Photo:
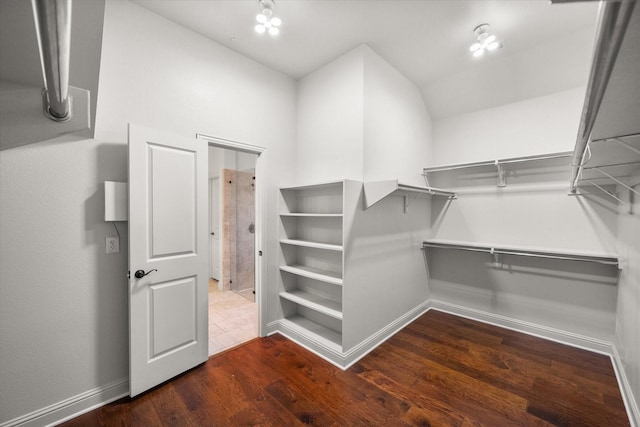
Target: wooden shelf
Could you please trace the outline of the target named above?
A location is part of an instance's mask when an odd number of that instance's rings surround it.
[[[365,209],[367,209],[383,199],[390,196],[406,196],[410,194],[429,197],[432,196],[455,197],[455,193],[445,190],[432,187],[422,186],[418,186],[400,183],[396,180],[388,180],[384,181],[380,181],[364,182]]]
[[[286,265],[280,267],[280,270],[296,275],[332,284],[342,286],[343,282],[341,275],[338,273],[307,266],[299,265]]]
[[[435,248],[461,250],[480,252],[484,252],[497,255],[509,255],[526,256],[555,259],[594,262],[621,267],[620,259],[618,254],[583,250],[546,248],[498,244],[456,241],[439,239],[430,239],[423,242],[423,248]]]
[[[280,292],[280,297],[295,303],[306,307],[336,319],[342,320],[342,304],[338,302],[313,294],[299,290],[291,290],[291,291]]]
[[[290,239],[289,239],[281,239],[279,243],[283,244],[306,247],[312,248],[329,250],[336,251],[342,251],[344,246],[340,245],[330,244],[307,241]]]
[[[323,345],[336,352],[342,352],[342,338],[341,334],[306,318],[298,315],[294,315],[281,320],[283,326],[309,338],[310,339]]]

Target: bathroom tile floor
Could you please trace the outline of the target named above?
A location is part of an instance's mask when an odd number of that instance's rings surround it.
[[[215,354],[250,340],[258,336],[258,305],[231,291],[218,291],[218,281],[210,280],[209,285],[209,356]]]

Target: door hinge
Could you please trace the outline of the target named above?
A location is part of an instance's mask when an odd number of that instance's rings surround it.
[[[127,278],[130,279],[130,269],[127,273]]]

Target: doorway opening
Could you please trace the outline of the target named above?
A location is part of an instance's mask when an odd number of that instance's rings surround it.
[[[260,152],[253,147],[214,138],[197,135],[208,141],[209,167],[209,193],[210,227],[209,231],[210,253],[209,308],[209,356],[239,345],[260,335],[260,312],[259,287],[261,274],[258,250],[261,239],[261,213],[256,173]]]

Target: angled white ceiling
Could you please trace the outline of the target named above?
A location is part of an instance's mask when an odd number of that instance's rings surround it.
[[[511,96],[500,95],[493,101],[491,93],[473,94],[473,103],[460,99],[454,108],[432,89],[441,81],[450,82],[452,76],[468,73],[490,69],[492,65],[502,67],[502,73],[519,72],[526,66],[527,73],[535,77],[537,64],[526,53],[547,44],[553,52],[548,56],[537,56],[544,64],[540,82],[527,82],[532,88],[527,95],[541,96],[563,88],[567,89],[585,84],[588,68],[575,77],[576,67],[582,67],[590,53],[597,12],[597,2],[574,2],[552,5],[546,0],[276,0],[275,14],[282,18],[281,34],[275,38],[254,33],[255,16],[259,9],[258,0],[163,0],[132,0],[133,2],[254,60],[297,79],[304,76],[359,45],[366,44],[389,62],[420,88],[428,108],[434,117],[442,117],[517,99],[512,86],[507,88]],[[504,43],[504,48],[482,58],[473,58],[469,53],[474,27],[485,22],[491,24],[491,29]],[[573,59],[569,66],[563,63],[567,59],[553,44],[560,39],[570,58],[578,50],[581,56]],[[557,76],[561,84],[548,78],[550,72]],[[478,98],[485,99],[487,105],[479,105]]]

